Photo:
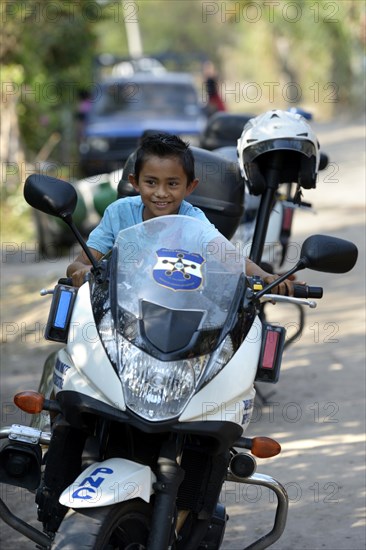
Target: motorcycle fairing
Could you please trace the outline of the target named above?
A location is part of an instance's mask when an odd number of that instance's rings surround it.
[[[153,485],[156,481],[156,477],[150,467],[126,459],[118,458],[112,458],[102,462],[98,462],[91,465],[87,468],[75,479],[74,483],[68,486],[62,493],[59,498],[59,502],[64,506],[75,509],[80,508],[89,508],[112,505],[116,503],[138,498],[140,498],[149,503],[151,494],[153,494]]]
[[[196,218],[170,215],[156,218],[121,231],[116,240],[113,252],[110,286],[112,316],[117,330],[122,336],[141,349],[164,361],[168,360],[183,359],[187,353],[187,344],[195,356],[206,354],[219,345],[221,330],[226,323],[232,301],[245,268],[243,254],[212,227]],[[146,311],[146,304],[151,304],[159,313],[166,312],[168,316],[189,312],[189,320],[192,327],[179,345],[175,343],[172,348],[164,344],[165,349],[174,349],[174,357],[163,357],[161,348],[152,346],[138,328],[138,321],[143,324]],[[164,331],[167,324],[164,319],[159,330]],[[212,343],[207,351],[207,339]]]
[[[262,332],[262,326],[260,320],[256,317],[245,340],[227,364],[224,370],[218,373],[212,380],[193,396],[185,409],[179,417],[179,422],[192,422],[205,420],[212,421],[228,421],[241,424],[245,408],[244,401],[254,398],[253,382],[255,378],[257,366],[261,350]]]
[[[164,353],[169,353],[184,348],[191,343],[193,338],[197,335],[198,328],[204,315],[204,311],[196,311],[174,310],[157,305],[143,300],[141,305],[142,313],[141,327],[146,337],[156,348]]]
[[[53,387],[55,394],[59,397],[60,393],[67,391],[80,392],[97,400],[114,406],[121,401],[114,403],[93,383],[90,380],[87,375],[87,368],[84,368],[82,371],[78,369],[73,361],[64,348],[63,348],[57,352],[56,359],[53,368]],[[116,392],[115,386],[113,390],[117,398],[118,387]],[[109,391],[110,395],[112,395],[112,391]]]
[[[188,434],[199,437],[203,437],[212,441],[218,452],[222,452],[233,445],[242,434],[243,428],[241,424],[227,421],[223,415],[219,420],[213,420],[207,421],[207,417],[193,422],[179,422],[179,420],[175,419],[155,423],[140,417],[128,410],[121,411],[112,406],[100,402],[89,396],[74,391],[70,392],[59,392],[58,399],[62,409],[65,413],[65,419],[70,425],[78,429],[85,430],[90,430],[90,419],[97,417],[106,419],[110,421],[132,426],[136,429],[144,433],[151,434],[160,434],[170,432],[184,434]],[[243,417],[247,417],[248,409],[245,409]]]
[[[117,236],[110,260],[110,297],[93,291],[91,301],[101,313],[96,320],[101,341],[122,384],[126,407],[138,415],[155,422],[179,417],[196,391],[200,394],[200,387],[208,383],[222,367],[220,361],[227,361],[238,352],[238,380],[242,379],[242,362],[246,359],[239,349],[255,317],[242,314],[245,288],[245,263],[242,252],[204,222],[187,216],[162,216],[123,230]],[[252,384],[255,374],[250,372],[251,378],[231,387],[227,400],[237,411],[229,417],[240,424],[251,398]],[[180,379],[185,379],[184,393],[179,394]],[[188,421],[200,421],[200,415],[187,416]],[[165,408],[156,410],[160,398]],[[192,273],[200,279],[198,285]],[[176,274],[177,280],[169,280]]]
[[[89,283],[85,283],[79,290],[74,307],[70,325],[69,337],[66,349],[59,350],[58,360],[70,368],[63,367],[64,373],[61,386],[54,385],[56,395],[61,390],[80,391],[104,402],[114,406],[121,410],[125,410],[125,403],[120,380],[111,366],[108,356],[98,334],[94,320],[90,298]],[[59,374],[55,369],[55,376]]]
[[[126,400],[135,398],[136,391],[130,380],[142,380],[141,369],[145,369],[143,376],[149,376],[143,362],[154,356],[149,347],[144,357],[118,338],[120,333],[137,348],[144,350],[147,342],[153,340],[155,349],[160,348],[162,368],[156,363],[157,378],[149,379],[149,399],[156,399],[150,386],[156,382],[157,392],[169,385],[161,384],[162,375],[168,379],[168,373],[161,374],[164,364],[168,367],[168,354],[178,354],[170,361],[182,361],[181,365],[176,363],[174,367],[188,372],[192,379],[187,391],[186,405],[177,393],[171,409],[157,417],[150,415],[150,401],[143,404],[143,414],[133,408],[129,409],[156,422],[175,417],[181,422],[198,422],[202,420],[202,403],[222,401],[229,405],[224,419],[241,425],[245,410],[248,418],[249,404],[253,398],[252,389],[255,372],[243,367],[252,355],[256,365],[261,339],[250,336],[241,348],[242,339],[236,337],[236,328],[242,316],[240,310],[245,288],[244,271],[244,260],[240,251],[220,235],[213,240],[206,242],[212,234],[203,221],[183,216],[163,216],[121,231],[117,238],[111,260],[109,296],[103,291],[94,304],[94,293],[90,294],[89,283],[84,284],[79,290],[72,318],[72,331],[66,348],[74,368],[67,371],[63,381],[62,391],[83,392],[92,397],[121,411],[126,411]],[[161,285],[154,277],[158,251],[162,250],[164,254],[159,261],[164,262],[169,251],[180,269],[180,262],[189,261],[190,269],[195,272],[193,258],[199,259],[201,285],[195,290],[179,290]],[[234,353],[224,369],[229,369],[231,382],[223,381],[213,359],[213,374],[204,380],[204,364],[196,353],[196,342],[199,338],[204,346],[206,361],[214,354],[219,342],[229,341],[226,353]],[[110,359],[113,345],[115,349],[116,369]],[[220,409],[210,420],[222,420],[222,413]],[[137,379],[131,366],[135,360],[139,373]],[[180,329],[180,311],[185,325],[185,330]],[[101,319],[95,318],[94,305],[100,312]],[[145,328],[135,333],[136,324]],[[199,389],[200,376],[204,385]],[[176,250],[191,252],[182,254]],[[128,374],[123,378],[124,370]]]

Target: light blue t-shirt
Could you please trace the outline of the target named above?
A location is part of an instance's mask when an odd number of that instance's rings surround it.
[[[97,227],[90,233],[87,245],[105,255],[113,246],[118,233],[122,230],[143,222],[143,212],[144,206],[140,196],[121,198],[114,202],[106,208],[102,219]],[[220,234],[213,224],[211,224],[203,212],[186,201],[182,201],[178,214],[197,218],[207,223],[208,225],[209,241]]]

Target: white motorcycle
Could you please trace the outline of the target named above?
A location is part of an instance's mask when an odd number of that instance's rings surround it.
[[[281,271],[288,260],[288,250],[293,239],[292,230],[294,215],[300,211],[306,214],[315,214],[312,204],[303,200],[301,189],[295,182],[290,183],[284,183],[280,185],[273,200],[261,256],[259,260],[270,272],[277,273]],[[240,244],[249,257],[259,214],[261,195],[256,196],[249,193],[247,186],[245,192],[245,210],[239,225],[231,240],[235,244]],[[225,146],[212,151],[232,162],[237,162],[238,155],[236,146]],[[325,153],[321,153],[320,158],[319,170],[324,170],[328,165],[328,157]]]
[[[257,314],[265,301],[316,306],[314,300],[269,294],[275,283],[264,287],[261,280],[245,278],[243,258],[226,238],[207,240],[207,226],[197,219],[181,216],[161,216],[120,232],[112,251],[97,265],[75,227],[71,216],[77,200],[74,188],[66,182],[35,174],[25,181],[25,199],[35,208],[64,220],[71,227],[93,264],[92,275],[79,290],[61,282],[54,289],[45,338],[66,344],[57,354],[52,375],[52,395],[29,391],[21,392],[13,398],[18,407],[41,418],[48,410],[52,418],[50,430],[18,425],[1,428],[0,437],[8,440],[0,455],[0,481],[36,492],[39,520],[43,525],[43,533],[22,522],[0,500],[0,517],[43,549],[81,549],[168,550],[220,549],[228,516],[218,500],[224,481],[265,486],[277,495],[277,509],[272,531],[245,547],[254,550],[268,548],[282,535],[286,521],[288,500],[285,489],[272,477],[257,473],[255,457],[268,458],[280,452],[280,445],[271,438],[244,437],[253,409],[255,380],[278,381],[285,329],[262,322]],[[357,248],[348,241],[320,235],[308,238],[303,244],[299,261],[283,278],[304,268],[337,273],[349,272],[357,260]],[[303,292],[311,297],[312,289],[304,286]]]
[[[279,273],[294,261],[294,256],[298,255],[298,247],[293,248],[292,224],[295,212],[300,211],[308,213],[314,212],[310,203],[303,200],[302,189],[314,189],[318,171],[326,168],[328,164],[328,156],[320,151],[317,138],[308,122],[312,118],[311,114],[300,109],[292,109],[288,111],[273,110],[248,120],[235,145],[222,147],[214,150],[216,154],[238,164],[242,176],[245,182],[245,207],[243,215],[231,241],[244,250],[245,255],[271,273]],[[304,308],[295,303],[296,315],[296,330],[286,339],[285,348],[298,340],[305,326],[305,317]],[[305,296],[300,285],[296,290],[299,296]],[[261,320],[266,321],[264,305],[261,312]],[[313,297],[321,297],[321,289],[316,293],[313,288]],[[264,403],[267,398],[258,391],[258,395]]]

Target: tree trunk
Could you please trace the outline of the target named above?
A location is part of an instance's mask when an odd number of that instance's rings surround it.
[[[0,95],[0,114],[2,122],[0,128],[0,150],[1,176],[2,184],[6,189],[6,194],[10,191],[17,189],[24,179],[25,171],[25,157],[20,137],[17,108],[17,94],[8,94],[7,97]]]

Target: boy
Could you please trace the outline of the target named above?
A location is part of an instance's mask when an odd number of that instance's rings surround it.
[[[120,230],[160,216],[178,214],[198,218],[207,223],[208,240],[215,238],[219,234],[215,227],[210,223],[203,212],[184,200],[188,196],[192,193],[198,184],[194,171],[194,158],[188,144],[176,136],[164,134],[157,134],[144,139],[137,151],[134,174],[128,176],[130,182],[139,195],[134,197],[128,197],[116,201],[107,208],[99,225],[91,232],[87,243],[97,261],[111,249]],[[74,286],[80,286],[91,267],[90,263],[85,253],[81,252],[73,263],[68,266],[67,275],[72,278]],[[268,274],[247,258],[246,263],[246,272],[247,276],[258,275],[268,284],[279,276]],[[279,289],[273,289],[283,294],[292,294],[292,285],[290,281],[279,284]]]

